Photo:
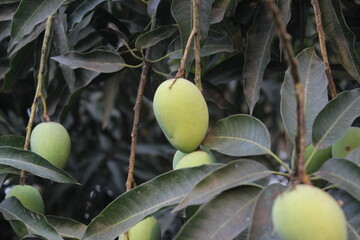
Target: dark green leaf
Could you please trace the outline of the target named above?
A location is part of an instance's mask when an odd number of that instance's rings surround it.
[[[263,81],[264,73],[265,69],[270,61],[270,55],[271,51],[270,47],[272,42],[276,35],[277,30],[276,25],[271,16],[267,7],[263,4],[260,8],[254,20],[253,24],[247,34],[247,45],[245,53],[244,73],[243,71],[244,79],[244,91],[246,99],[250,109],[250,114],[252,114],[255,105],[259,98],[261,86]],[[290,9],[291,5],[291,1],[285,0],[275,0],[281,11],[283,21],[287,24],[290,19],[291,13]]]
[[[22,38],[32,32],[35,26],[40,23],[44,21],[47,17],[53,15],[59,8],[65,0],[50,0],[52,1],[44,0],[22,0],[13,18],[11,28],[11,40],[8,49],[12,49]]]
[[[75,239],[81,239],[85,232],[87,226],[83,224],[72,219],[55,216],[46,216],[46,218],[49,224],[63,237]]]
[[[317,149],[322,149],[327,147],[331,145],[345,133],[357,117],[360,116],[360,89],[355,89],[350,91],[345,91],[341,93],[334,99],[327,104],[321,111],[316,118],[313,125],[312,134],[312,139],[314,144]]]
[[[216,240],[227,239],[232,239],[238,235],[249,226],[249,218],[252,212],[253,206],[260,189],[255,187],[246,186],[229,190],[223,193],[201,207],[191,219],[187,221],[175,238],[177,240],[185,240],[189,239],[204,240],[212,239]]]
[[[232,156],[242,156],[261,155],[271,153],[270,146],[271,142],[269,133],[265,125],[259,120],[251,116],[243,114],[236,115],[233,115],[223,119],[219,120],[204,141],[203,145],[224,154]]]
[[[279,184],[273,184],[262,190],[257,199],[255,205],[252,217],[247,240],[278,240],[279,238],[275,236],[274,229],[271,218],[272,205],[276,197],[284,191],[285,187]]]
[[[85,0],[87,1],[83,1],[74,11],[69,17],[70,21],[69,20],[70,24],[69,23],[70,28],[73,28],[75,24],[80,22],[88,12],[93,11],[95,7],[104,1],[105,0]]]
[[[315,176],[319,177],[328,181],[334,184],[339,188],[344,190],[348,192],[348,193],[359,201],[360,201],[360,166],[357,165],[349,160],[343,159],[332,158],[325,162],[321,167],[318,172],[314,173]]]
[[[209,200],[220,193],[231,188],[246,184],[248,184],[260,179],[264,178],[272,174],[272,171],[268,170],[265,166],[255,161],[251,160],[235,160],[213,172],[201,180],[181,202],[174,210],[179,210],[191,205],[198,205],[208,201]]]
[[[17,221],[21,221],[25,225],[27,230],[29,234],[33,235],[47,239],[56,240],[62,240],[62,239],[55,229],[51,226],[49,224],[44,216],[35,212],[30,211],[21,204],[19,200],[13,197],[9,197],[11,198],[6,199],[0,203],[0,210],[4,216],[6,220]]]
[[[162,208],[176,204],[190,191],[195,184],[205,176],[219,167],[219,165],[204,165],[199,167],[175,170],[164,174],[125,193],[120,196],[107,206],[89,225],[82,240],[109,239],[113,239],[130,228],[144,218]]]
[[[123,71],[120,72],[115,74],[108,79],[106,81],[103,90],[104,94],[104,98],[103,100],[104,106],[102,124],[102,128],[105,129],[108,125],[110,119],[111,113],[114,107],[116,98],[117,98],[117,94],[119,89],[120,80],[126,78],[127,76],[127,72]]]
[[[202,57],[211,55],[217,53],[222,52],[220,53],[227,52],[232,52],[234,51],[233,44],[231,38],[223,33],[218,32],[214,30],[210,29],[208,37],[205,40],[204,44],[201,49],[201,55]]]
[[[346,159],[347,159],[355,163],[359,166],[360,166],[360,147],[359,147],[355,149],[349,153],[346,157]]]
[[[12,3],[14,4],[9,4],[6,6],[2,6],[4,7],[0,8],[0,21],[5,21],[10,20],[12,19],[16,9],[17,9],[18,3]]]
[[[90,29],[86,28],[89,24],[92,18],[93,14],[94,13],[92,13],[87,16],[70,31],[68,35],[68,38],[72,45],[75,45],[80,39],[85,38],[79,34],[83,32],[81,31],[88,32],[92,32],[93,28],[91,26]]]
[[[321,10],[322,24],[323,22],[324,30],[332,44],[335,50],[338,55],[341,62],[345,69],[356,79],[360,82],[360,62],[356,52],[354,44],[355,42],[355,36],[346,24],[344,17],[341,11],[340,0],[320,0],[319,3]]]
[[[157,9],[160,2],[160,0],[149,0],[148,2],[147,9],[148,15],[151,17],[149,18],[154,18],[156,15]]]
[[[124,61],[122,57],[115,52],[100,50],[95,50],[85,53],[71,52],[58,56],[52,58],[52,59],[73,69],[79,68],[83,68],[97,72],[109,73],[118,71],[124,68]]]
[[[228,5],[231,0],[213,0],[213,2],[210,14],[210,23],[212,24],[221,22],[224,17],[226,10]]]
[[[19,0],[2,0],[0,3],[0,5],[10,4],[13,3],[17,3],[21,1]]]
[[[299,63],[298,68],[301,82],[302,82],[304,94],[304,102],[306,126],[306,146],[312,142],[311,136],[312,126],[316,117],[321,110],[328,102],[327,83],[327,78],[325,72],[325,63],[318,58],[314,49],[312,48],[305,49],[296,57]],[[289,68],[285,75],[285,79],[281,89],[281,115],[288,136],[291,142],[295,144],[295,139],[297,128],[297,123],[296,100],[294,90],[294,81]]]
[[[135,45],[137,49],[145,49],[154,45],[160,42],[161,41],[171,37],[171,35],[177,31],[177,28],[173,26],[163,26],[150,31],[143,34],[136,40]]]
[[[0,136],[0,146],[8,146],[16,148],[23,148],[25,143],[25,138],[21,136],[10,135]]]
[[[3,183],[5,180],[7,176],[7,174],[6,173],[0,173],[0,188],[1,188]],[[1,172],[1,169],[0,171]]]
[[[0,165],[0,174],[19,174],[20,172],[20,170],[9,166],[4,165]]]
[[[0,41],[1,41],[5,38],[9,36],[10,36],[10,31],[11,21],[3,21],[5,22],[0,22]]]
[[[35,175],[57,182],[78,184],[70,175],[61,169],[56,167],[46,160],[34,153],[30,151],[17,149],[10,147],[0,147],[0,164],[10,166],[15,168],[24,170]]]

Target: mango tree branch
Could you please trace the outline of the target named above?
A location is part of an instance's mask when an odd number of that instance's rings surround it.
[[[290,71],[292,75],[294,81],[296,102],[297,104],[296,112],[297,116],[297,132],[295,146],[296,150],[296,154],[295,181],[300,183],[311,184],[310,179],[306,172],[304,165],[305,135],[306,131],[304,111],[304,98],[303,87],[300,78],[298,70],[298,63],[295,56],[292,46],[291,40],[291,36],[287,33],[285,24],[281,16],[281,13],[278,7],[273,0],[264,0],[267,5],[269,9],[272,13],[273,19],[278,27],[278,34],[280,39],[282,40],[286,55],[286,59],[290,67]]]
[[[46,103],[45,99],[42,93],[42,89],[43,85],[44,75],[46,60],[49,44],[49,40],[51,36],[51,30],[53,17],[49,16],[47,19],[46,27],[42,46],[39,70],[37,78],[38,79],[37,84],[36,92],[34,98],[31,108],[29,119],[26,129],[26,134],[24,147],[25,151],[29,149],[30,139],[31,132],[36,111],[37,103],[38,100],[41,99],[43,107],[43,116],[46,121],[51,121],[47,114],[47,110]],[[19,181],[21,185],[25,185],[25,172],[23,169],[20,174],[20,181]]]
[[[193,27],[195,30],[194,42],[195,62],[195,83],[199,90],[202,91],[201,76],[201,47],[200,43],[201,37],[199,26],[199,12],[200,0],[193,0],[193,12],[194,10],[193,17],[193,21],[194,25]]]
[[[320,49],[323,60],[325,63],[325,67],[326,65],[325,71],[328,81],[328,87],[331,98],[335,98],[337,95],[335,84],[334,84],[332,76],[328,58],[327,53],[325,41],[326,41],[326,37],[324,31],[321,18],[321,11],[319,5],[318,0],[312,0],[311,2],[313,6],[314,10],[318,35],[320,45]]]

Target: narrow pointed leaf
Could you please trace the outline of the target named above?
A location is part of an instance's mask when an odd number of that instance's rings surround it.
[[[99,50],[95,50],[85,53],[71,52],[58,56],[52,58],[52,59],[73,69],[79,68],[83,68],[97,72],[109,73],[118,71],[124,68],[124,61],[122,57],[115,52]]]
[[[0,136],[0,146],[8,146],[16,148],[23,148],[25,143],[25,138],[21,136],[9,135],[3,135],[5,136]]]
[[[55,229],[49,224],[44,216],[35,212],[30,211],[21,204],[19,200],[13,197],[9,197],[11,198],[6,199],[0,203],[0,210],[4,216],[6,220],[15,221],[21,221],[25,225],[27,230],[29,234],[33,235],[47,239],[56,240],[62,240],[62,239]]]
[[[83,1],[73,12],[69,17],[69,19],[70,25],[69,23],[70,28],[73,28],[75,24],[79,23],[84,17],[88,12],[93,11],[95,7],[104,1],[105,0],[85,0],[87,1]]]
[[[199,167],[175,170],[159,176],[154,179],[143,184],[121,195],[111,203],[89,224],[84,236],[82,240],[113,239],[126,231],[145,217],[155,212],[164,207],[170,206],[178,203],[193,187],[199,181],[205,176],[222,165],[205,165]]]
[[[235,160],[213,172],[200,181],[191,191],[181,202],[174,210],[175,211],[179,210],[191,205],[197,205],[206,202],[215,196],[222,192],[231,188],[246,184],[248,184],[260,179],[265,178],[273,173],[263,165],[255,161],[251,160],[243,160]]]
[[[244,187],[234,188],[223,193],[201,207],[199,211],[190,219],[184,225],[175,238],[175,240],[185,240],[189,239],[204,240],[212,239],[217,240],[222,240],[233,239],[249,226],[249,220],[253,207],[255,201],[260,189],[252,186],[246,186]]]
[[[0,147],[0,164],[13,167],[19,169],[24,170],[30,173],[38,176],[44,178],[49,179],[56,182],[78,184],[76,180],[75,180],[66,172],[56,167],[46,160],[38,155],[30,151],[17,149],[10,147]]]
[[[151,17],[149,18],[154,18],[156,15],[158,6],[160,2],[160,0],[149,0],[148,2],[147,9],[148,15]]]
[[[20,170],[9,166],[4,165],[0,165],[0,174],[20,174]]]
[[[247,34],[247,44],[245,52],[245,60],[243,73],[244,77],[244,91],[246,99],[250,109],[251,115],[254,107],[259,98],[261,86],[263,81],[264,73],[266,67],[270,61],[270,57],[271,51],[270,47],[272,42],[276,35],[277,28],[267,7],[263,3],[254,20],[253,24]],[[275,0],[281,12],[283,21],[287,24],[290,19],[291,13],[290,9],[291,1],[285,0]]]
[[[46,216],[46,218],[49,224],[63,237],[75,239],[81,239],[85,232],[87,226],[83,224],[72,219],[55,216]]]
[[[7,176],[7,173],[0,173],[0,188],[1,188],[3,183],[5,180]]]
[[[360,116],[360,89],[353,89],[355,90],[345,91],[340,94],[334,99],[327,104],[320,112],[316,118],[313,125],[312,134],[312,139],[315,146],[316,143],[316,148],[321,149],[325,148],[331,145],[344,134],[358,116]]]
[[[9,49],[13,48],[22,38],[32,32],[35,26],[40,23],[44,21],[47,17],[52,15],[58,10],[65,0],[50,0],[52,1],[44,0],[22,0],[20,3],[18,8],[15,13],[12,21],[11,30],[11,40],[9,44]]]
[[[356,53],[355,44],[355,35],[349,28],[346,24],[344,17],[341,10],[340,1],[338,0],[319,0],[319,4],[321,9],[321,13],[322,21],[324,28],[325,32],[332,44],[342,64],[349,74],[353,76],[356,80],[360,82],[360,62],[359,58]]]
[[[304,108],[306,124],[306,145],[310,144],[312,140],[311,138],[312,126],[316,117],[321,110],[328,102],[327,83],[327,78],[325,74],[325,63],[320,60],[313,48],[308,48],[304,50],[296,57],[299,63],[298,68],[300,76],[300,79],[303,85],[304,99]],[[281,115],[288,136],[291,142],[295,144],[295,139],[297,128],[296,100],[294,90],[294,81],[288,68],[285,75],[285,79],[281,89]]]
[[[285,187],[279,184],[273,184],[262,190],[257,199],[255,205],[252,217],[247,240],[278,240],[279,238],[275,236],[274,229],[271,218],[271,214],[273,203],[276,197],[284,191]]]
[[[319,170],[319,171],[314,174],[316,176],[326,180],[332,183],[337,187],[346,191],[360,202],[360,167],[354,163],[348,160],[344,159],[332,158],[325,162]]]
[[[236,115],[233,115],[218,121],[215,126],[202,144],[211,149],[230,156],[242,156],[261,155],[272,152],[270,149],[271,141],[269,133],[265,125],[259,120],[251,116],[243,114]]]
[[[347,159],[353,162],[359,166],[360,166],[360,147],[359,147],[355,149],[349,153],[346,157],[346,159]]]
[[[210,14],[210,23],[212,24],[221,22],[223,19],[228,5],[231,0],[214,0],[212,6]]]
[[[171,35],[177,31],[177,28],[173,26],[164,26],[157,28],[154,30],[147,32],[143,34],[136,40],[135,45],[137,49],[144,49],[152,46],[160,42],[161,41],[171,37]]]

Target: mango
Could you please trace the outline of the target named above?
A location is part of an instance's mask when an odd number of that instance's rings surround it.
[[[332,156],[335,158],[346,158],[346,157],[351,151],[360,146],[360,128],[356,127],[350,127],[346,133],[332,145]]]
[[[201,165],[215,163],[216,161],[214,157],[209,153],[202,151],[197,151],[190,153],[185,156],[182,158],[180,160],[175,166],[174,169],[180,169],[184,168],[200,166]]]
[[[156,119],[167,139],[174,147],[184,153],[188,153],[193,151],[198,148],[198,147],[203,140],[207,132],[209,119],[207,106],[202,94],[194,84],[187,80],[179,77],[174,83],[174,79],[164,81],[157,89],[154,96],[153,107]]]
[[[155,217],[151,216],[150,216],[141,221],[131,228],[128,232],[128,234],[129,240],[161,240],[161,231],[160,226]],[[125,235],[121,234],[118,239],[119,240],[125,240]]]

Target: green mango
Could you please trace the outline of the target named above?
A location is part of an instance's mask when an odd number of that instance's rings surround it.
[[[194,167],[206,164],[216,163],[216,161],[214,157],[209,153],[204,151],[200,151],[200,150],[188,154],[179,160],[177,164],[175,165],[174,169],[179,169],[191,167]]]
[[[150,216],[141,221],[131,228],[128,232],[128,234],[129,240],[161,240],[161,231],[160,226],[155,217],[151,216]],[[118,239],[119,240],[125,240],[125,235],[121,234]]]
[[[360,128],[356,127],[350,127],[346,133],[332,145],[332,156],[335,158],[346,158],[347,155],[353,150],[358,147],[360,147]]]

